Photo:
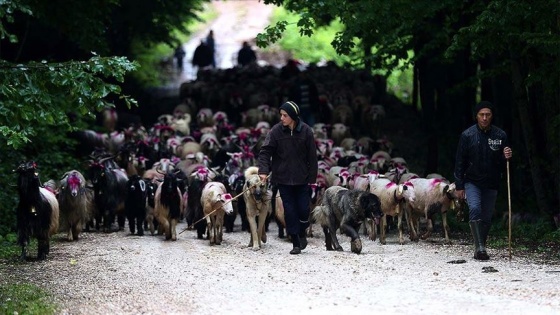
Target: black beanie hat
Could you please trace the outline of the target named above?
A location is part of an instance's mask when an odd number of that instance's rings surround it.
[[[474,110],[474,114],[476,117],[478,113],[481,109],[486,108],[490,109],[493,114],[494,110],[493,105],[491,102],[485,101],[481,101],[475,106]]]
[[[288,101],[286,102],[280,106],[280,110],[284,110],[292,119],[296,121],[299,119],[299,115],[300,111],[298,106],[295,102],[291,101]]]

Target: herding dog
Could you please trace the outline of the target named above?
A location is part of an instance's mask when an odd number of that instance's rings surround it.
[[[271,191],[267,191],[267,183],[260,180],[257,167],[251,166],[245,170],[244,175],[246,180],[244,186],[244,190],[243,197],[246,204],[246,213],[250,228],[251,238],[248,247],[252,247],[255,250],[260,250],[261,242],[266,244],[267,238],[265,228],[266,217],[272,213],[271,201],[272,195]],[[258,225],[256,218],[258,215]]]
[[[331,186],[325,192],[321,206],[316,207],[313,211],[313,218],[322,226],[325,236],[326,250],[334,250],[341,251],[343,250],[337,239],[336,232],[338,228],[345,234],[351,238],[351,251],[357,254],[361,252],[362,246],[358,231],[364,220],[371,219],[378,222],[382,215],[381,207],[379,198],[372,193],[360,190],[349,189],[339,186]]]

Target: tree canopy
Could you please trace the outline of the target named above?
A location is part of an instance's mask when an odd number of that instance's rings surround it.
[[[1,76],[0,99],[0,133],[9,146],[20,147],[37,135],[44,134],[45,129],[71,130],[83,119],[91,118],[100,110],[117,102],[130,106],[136,103],[134,98],[123,94],[121,85],[129,74],[138,69],[139,64],[135,62],[131,47],[140,42],[146,47],[160,43],[176,44],[175,32],[186,31],[185,21],[197,18],[196,12],[201,9],[202,0],[182,1],[154,1],[104,0],[64,1],[17,0],[13,1],[0,1],[0,72]]]

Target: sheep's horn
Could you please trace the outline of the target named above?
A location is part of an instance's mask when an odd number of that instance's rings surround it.
[[[100,159],[98,163],[100,163],[100,164],[108,160],[113,159],[116,157],[112,155],[101,159]]]

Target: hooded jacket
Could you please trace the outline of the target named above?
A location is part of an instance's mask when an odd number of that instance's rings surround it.
[[[258,158],[258,162],[259,174],[271,175],[270,181],[275,184],[288,185],[301,185],[315,183],[317,175],[318,169],[316,147],[312,129],[299,119],[296,126],[293,131],[288,127],[284,127],[281,122],[274,125],[268,133],[261,147]]]
[[[464,190],[464,184],[467,182],[473,183],[479,187],[489,189],[498,189],[501,176],[505,160],[503,152],[504,147],[508,146],[508,141],[506,133],[498,127],[491,125],[489,130],[484,131],[475,124],[464,131],[461,135],[457,150],[454,174],[457,190]]]

